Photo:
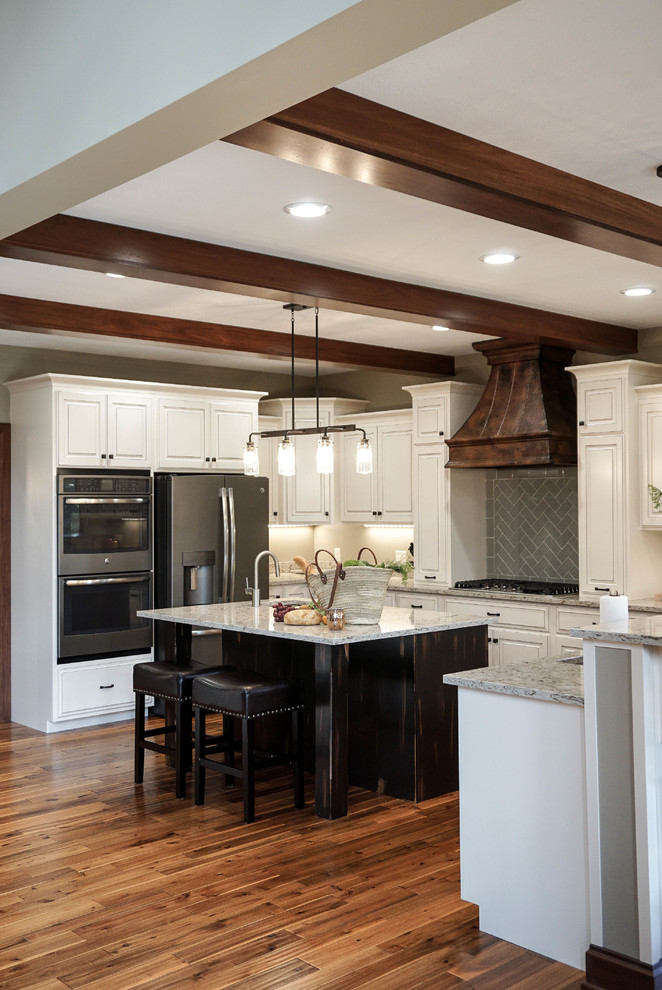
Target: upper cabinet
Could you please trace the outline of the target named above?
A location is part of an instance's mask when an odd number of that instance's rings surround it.
[[[23,393],[39,396],[44,409],[39,426],[50,431],[53,416],[56,441],[54,452],[56,466],[87,468],[217,471],[243,473],[243,447],[250,433],[258,430],[258,400],[267,393],[51,374],[46,374],[8,384],[12,395]]]
[[[57,395],[57,433],[58,463],[62,466],[128,468],[150,468],[152,461],[152,400],[150,396],[139,392],[101,392],[90,390],[60,390]]]
[[[234,398],[212,401],[180,395],[168,395],[159,397],[159,447],[157,468],[163,470],[219,470],[243,473],[243,450],[250,433],[258,431],[257,400],[252,398],[245,399],[235,392]]]
[[[577,378],[579,444],[578,459],[579,567],[580,596],[595,599],[613,589],[632,598],[647,597],[660,590],[659,561],[662,546],[659,534],[646,532],[640,528],[640,510],[652,529],[656,526],[652,505],[648,505],[647,480],[654,478],[654,453],[661,440],[657,419],[648,415],[655,405],[641,402],[642,421],[638,419],[638,396],[649,391],[640,387],[662,382],[662,366],[633,359],[568,368]]]
[[[328,524],[338,521],[335,474],[338,470],[339,451],[338,434],[332,434],[335,456],[334,475],[320,475],[316,469],[316,450],[319,437],[315,435],[293,437],[296,467],[294,476],[281,479],[278,523],[287,524],[303,524],[307,525]],[[355,415],[362,420],[361,413],[367,403],[361,400],[333,398],[319,399],[319,421],[321,426],[334,425],[342,414],[351,415],[353,421]],[[292,429],[291,399],[268,399],[260,403],[260,413],[271,417],[276,415],[280,428]],[[317,425],[316,400],[311,398],[302,398],[295,401],[295,428],[306,429]],[[265,469],[261,462],[268,456],[266,447],[270,444],[277,448],[278,438],[261,441],[260,448],[261,471]]]
[[[365,430],[373,450],[373,473],[368,475],[358,474],[356,470],[356,447],[363,434],[341,434],[340,517],[342,522],[370,523],[413,524],[412,457],[412,413],[408,410],[386,412],[363,414],[358,425]],[[345,415],[337,420],[342,424],[351,420]]]

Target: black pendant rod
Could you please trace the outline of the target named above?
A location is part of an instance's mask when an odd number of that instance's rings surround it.
[[[295,398],[294,394],[295,388],[295,326],[294,305],[292,305],[291,310],[291,425],[293,430],[295,427]]]
[[[319,308],[315,306],[315,378],[316,400],[316,422],[318,430],[320,426],[319,403],[319,322],[318,318],[319,312]]]

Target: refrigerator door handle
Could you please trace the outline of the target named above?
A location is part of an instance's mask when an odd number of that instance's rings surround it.
[[[223,538],[222,558],[223,562],[221,596],[221,602],[225,603],[229,601],[228,595],[229,591],[228,583],[229,575],[230,541],[230,516],[228,502],[228,490],[223,486],[219,493],[221,506]]]
[[[235,511],[234,492],[233,488],[227,488],[229,510],[231,550],[230,551],[230,575],[227,601],[235,601],[236,560],[236,520]]]

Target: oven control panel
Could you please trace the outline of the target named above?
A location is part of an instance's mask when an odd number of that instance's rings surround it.
[[[63,494],[78,493],[108,495],[124,494],[133,495],[149,494],[151,490],[151,478],[147,476],[129,476],[109,475],[105,473],[101,475],[79,475],[75,476],[63,475],[59,477],[59,492]]]

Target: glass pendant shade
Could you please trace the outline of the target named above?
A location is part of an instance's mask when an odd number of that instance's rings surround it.
[[[360,474],[371,474],[373,471],[372,447],[371,449],[370,439],[364,438],[357,443],[356,464],[356,471]]]
[[[287,436],[279,443],[278,454],[278,474],[282,476],[294,476],[295,472],[295,446]]]
[[[244,474],[251,476],[259,476],[259,458],[258,451],[253,441],[249,440],[245,445],[244,450]]]
[[[334,461],[333,445],[332,441],[328,436],[324,435],[319,439],[317,449],[317,473],[327,475],[333,473]]]

